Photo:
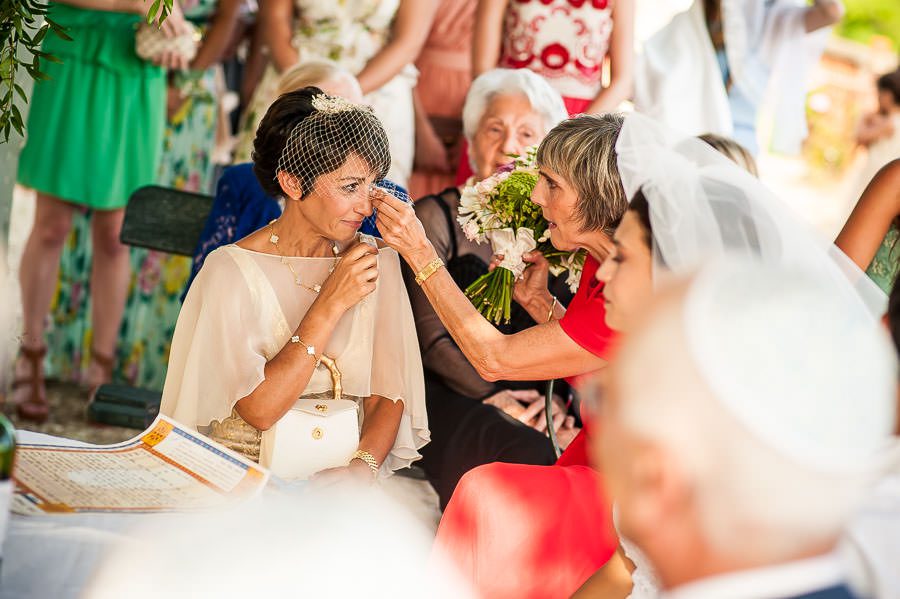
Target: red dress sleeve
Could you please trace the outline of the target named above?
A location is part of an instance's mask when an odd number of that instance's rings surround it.
[[[574,341],[584,349],[602,358],[608,358],[616,333],[605,324],[605,299],[603,293],[603,283],[595,279],[600,263],[590,255],[586,258],[577,293],[570,303],[564,316],[559,322],[564,332]]]
[[[595,279],[600,263],[590,255],[586,259],[578,290],[560,324],[565,333],[581,347],[600,357],[608,360],[612,355],[616,334],[605,324],[605,299],[603,293],[603,283]],[[587,447],[590,433],[588,429],[588,419],[584,419],[584,428],[572,441],[558,460],[557,465],[565,466],[580,465],[590,465]],[[569,379],[570,384],[577,385],[577,376]]]

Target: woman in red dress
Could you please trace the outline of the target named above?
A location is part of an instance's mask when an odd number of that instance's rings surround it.
[[[632,95],[634,63],[634,0],[479,0],[472,40],[472,77],[495,68],[527,68],[544,77],[562,96],[569,115],[603,113],[613,111]],[[467,148],[463,147],[456,178],[457,185],[463,183],[472,174],[466,157]],[[604,79],[604,65],[608,76]]]
[[[570,114],[610,112],[632,95],[635,0],[480,0],[476,16],[472,50],[474,76],[495,67],[512,68],[528,68],[545,77],[563,97]],[[603,86],[603,68],[608,59],[608,85]]]
[[[385,241],[403,256],[450,334],[480,375],[487,380],[537,380],[580,376],[598,371],[606,365],[615,335],[604,324],[604,298],[595,271],[612,250],[611,236],[627,206],[616,163],[615,144],[623,123],[623,116],[613,113],[568,119],[549,132],[537,151],[540,176],[532,197],[550,223],[551,243],[558,249],[568,251],[583,248],[588,254],[579,291],[566,312],[547,292],[548,265],[540,255],[529,256],[530,266],[513,296],[540,325],[505,336],[481,316],[443,268],[412,208],[388,196],[376,201],[379,229]],[[612,555],[617,544],[612,528],[610,511],[596,508],[601,503],[598,475],[588,466],[581,439],[576,438],[560,462],[566,466],[520,468],[502,464],[479,468],[462,479],[439,530],[439,543],[484,597],[567,597]],[[568,421],[559,434],[574,434]]]

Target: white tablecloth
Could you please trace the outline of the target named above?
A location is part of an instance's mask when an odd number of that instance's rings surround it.
[[[45,516],[26,516],[12,515],[6,540],[3,546],[3,562],[0,568],[0,599],[65,599],[81,597],[104,558],[113,545],[130,536],[133,529],[140,527],[146,533],[146,526],[162,529],[174,525],[186,526],[195,517],[190,514],[80,514]],[[425,528],[433,534],[439,518],[436,495],[427,482],[395,476],[384,481],[382,488]],[[42,443],[72,446],[90,446],[81,442],[24,431],[16,431],[20,443]],[[273,491],[268,488],[264,496]]]
[[[127,534],[132,527],[149,523],[156,519],[161,522],[184,517],[184,514],[78,514],[59,516],[23,516],[12,514],[3,548],[3,561],[0,567],[0,599],[62,599],[79,597],[108,549]],[[26,431],[16,431],[19,443],[43,443],[71,446],[90,446],[82,442]]]

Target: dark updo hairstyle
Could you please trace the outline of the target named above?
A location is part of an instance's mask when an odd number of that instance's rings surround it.
[[[313,190],[318,177],[334,170],[337,165],[343,165],[351,154],[357,154],[369,164],[377,181],[384,178],[390,166],[390,154],[387,136],[381,123],[370,110],[363,108],[325,113],[318,111],[313,104],[313,97],[326,93],[316,87],[310,86],[283,94],[270,106],[257,129],[252,156],[254,172],[266,193],[273,197],[282,197],[284,193],[277,177],[281,158],[287,144],[291,143],[292,165],[303,164],[302,173],[284,168],[299,180],[303,197]],[[299,135],[292,134],[307,118],[315,118],[320,123]]]

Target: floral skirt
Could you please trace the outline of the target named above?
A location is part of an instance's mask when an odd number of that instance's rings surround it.
[[[138,248],[130,248],[131,275],[127,300],[118,342],[114,380],[146,388],[161,390],[164,384],[170,344],[181,303],[180,299],[190,273],[191,259]],[[45,365],[48,377],[79,382],[90,360],[92,333],[89,283],[91,265],[90,210],[75,215],[72,231],[63,250],[56,295],[51,310],[47,338],[48,354]],[[162,159],[156,179],[159,185],[203,193],[210,193],[212,174],[211,154],[214,144],[217,110],[215,99],[215,70],[210,68],[197,81],[207,93],[190,96],[167,124],[163,142]]]

